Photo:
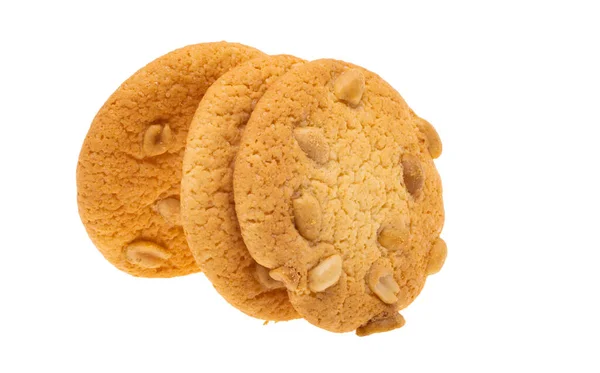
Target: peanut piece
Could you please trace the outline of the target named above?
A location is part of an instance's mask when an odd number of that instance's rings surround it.
[[[277,289],[285,287],[283,283],[279,281],[274,280],[269,274],[269,269],[260,265],[260,264],[256,263],[255,268],[254,274],[257,281],[265,288],[270,290]]]
[[[269,276],[274,280],[283,283],[285,287],[289,290],[293,291],[297,288],[299,281],[299,274],[291,268],[283,266],[274,269],[269,272]]]
[[[442,151],[442,143],[438,133],[432,125],[427,121],[419,117],[418,126],[419,130],[424,134],[427,140],[428,150],[432,158],[435,159],[441,155]]]
[[[158,244],[150,241],[137,241],[129,244],[125,249],[125,257],[128,262],[143,268],[158,268],[172,255]]]
[[[294,130],[294,135],[300,147],[307,155],[310,158],[319,164],[325,164],[329,159],[329,146],[321,128],[307,127],[300,127],[295,129]]]
[[[312,241],[316,240],[318,237],[321,229],[322,221],[322,213],[320,205],[317,199],[313,195],[304,193],[301,197],[292,200],[295,225],[300,234],[306,239]]]
[[[429,259],[426,270],[427,275],[431,275],[439,272],[442,268],[446,259],[447,253],[447,246],[444,240],[439,237],[434,243],[429,254]]]
[[[356,334],[359,336],[367,336],[372,334],[390,331],[395,329],[400,328],[405,325],[405,320],[402,315],[397,313],[391,316],[385,315],[383,317],[379,316],[369,321],[364,325],[363,325],[356,330]]]
[[[397,329],[403,327],[406,322],[400,313],[396,313],[390,316],[386,314],[382,316],[378,316],[370,320],[364,325],[356,329],[356,335],[360,337],[365,337],[365,336],[377,333],[389,332],[391,330]]]
[[[347,102],[352,106],[356,106],[359,104],[365,89],[365,78],[362,72],[356,69],[351,69],[339,75],[334,84],[334,94],[339,99]]]
[[[315,292],[319,292],[323,291],[337,283],[342,273],[342,259],[340,255],[335,254],[323,260],[315,267],[310,270],[308,276],[308,286],[311,291]]]
[[[378,236],[378,241],[380,245],[389,250],[395,251],[407,246],[409,239],[410,229],[407,215],[402,215],[390,224],[384,226],[381,230]]]
[[[179,199],[175,198],[166,198],[156,203],[156,208],[160,215],[168,222],[175,225],[181,225],[180,212],[180,203]]]
[[[391,274],[386,276],[381,277],[376,285],[372,289],[374,292],[384,303],[391,304],[395,303],[398,299],[396,295],[400,289],[397,283]]]
[[[408,192],[414,197],[418,197],[421,192],[424,185],[424,179],[425,175],[419,159],[415,156],[411,154],[406,154],[402,157],[403,177],[404,183]]]
[[[368,277],[368,284],[370,288],[384,303],[391,304],[396,303],[398,300],[397,295],[400,289],[393,276],[392,270],[376,262],[373,264]]]
[[[166,152],[173,139],[172,136],[172,132],[168,124],[164,126],[157,124],[149,126],[149,127],[146,131],[143,139],[142,150],[145,156],[150,156],[148,157],[156,156],[162,154]]]

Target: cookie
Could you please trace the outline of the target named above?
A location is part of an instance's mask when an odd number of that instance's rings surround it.
[[[252,58],[263,56],[262,52],[244,45],[220,42],[192,45],[176,50],[157,59],[135,73],[116,90],[99,111],[93,121],[82,147],[77,168],[77,194],[80,217],[92,241],[107,260],[119,269],[135,276],[150,277],[170,277],[188,274],[199,270],[187,246],[179,214],[179,199],[182,161],[189,124],[200,101],[209,86],[219,77],[233,67]]]
[[[254,259],[269,270],[270,277],[285,284],[294,307],[300,315],[316,326],[335,332],[357,331],[360,336],[401,327],[405,320],[396,313],[411,303],[423,288],[427,275],[440,269],[445,257],[445,246],[439,237],[444,219],[441,181],[432,160],[441,154],[441,143],[435,131],[413,113],[399,94],[379,76],[360,67],[336,60],[317,60],[295,68],[272,85],[256,106],[246,128],[237,156],[234,175],[234,190],[237,215],[245,243]]]
[[[218,292],[231,304],[248,315],[265,320],[288,320],[299,317],[291,305],[284,284],[274,280],[268,275],[268,271],[253,260],[243,242],[235,213],[232,176],[235,157],[244,128],[256,104],[268,87],[293,66],[302,64],[302,60],[295,57],[282,55],[257,58],[243,64],[223,75],[209,88],[198,108],[190,126],[183,164],[183,176],[181,184],[181,210],[183,225],[191,251],[203,272],[211,281]]]

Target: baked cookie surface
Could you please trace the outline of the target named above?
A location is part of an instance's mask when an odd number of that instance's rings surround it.
[[[433,127],[415,115],[397,92],[377,75],[357,66],[334,60],[316,60],[294,69],[273,84],[258,103],[246,127],[235,165],[234,188],[237,215],[245,243],[254,259],[269,270],[270,277],[285,284],[293,305],[300,315],[319,327],[336,332],[356,331],[360,336],[401,327],[405,320],[396,312],[412,302],[423,288],[427,275],[440,269],[445,257],[445,245],[439,238],[444,218],[441,181],[432,160],[441,154],[441,143]]]
[[[135,73],[116,90],[99,111],[93,121],[82,147],[77,168],[77,197],[80,216],[89,236],[105,258],[119,269],[135,276],[150,277],[170,277],[188,274],[199,270],[187,246],[179,214],[179,199],[182,161],[189,124],[200,101],[207,89],[218,77],[240,63],[265,54],[256,49],[235,43],[218,42],[192,45],[171,52],[153,61]]]
[[[209,88],[199,106],[191,123],[183,164],[183,176],[181,184],[181,211],[183,224],[190,248],[204,274],[209,278],[216,289],[228,302],[246,314],[260,319],[280,321],[299,317],[290,303],[285,285],[270,278],[267,269],[258,265],[251,257],[242,239],[235,212],[232,179],[234,162],[242,133],[255,105],[270,85],[295,65],[302,65],[302,60],[295,57],[282,55],[257,58],[240,65],[222,76]]]

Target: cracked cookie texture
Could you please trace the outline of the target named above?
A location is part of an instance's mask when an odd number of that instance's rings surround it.
[[[265,320],[281,321],[297,318],[298,314],[290,304],[286,288],[282,283],[269,276],[268,270],[254,261],[243,241],[235,213],[232,178],[234,161],[245,126],[256,104],[268,88],[287,71],[302,64],[302,60],[292,56],[281,55],[256,58],[238,66],[222,76],[208,89],[197,110],[191,123],[183,163],[183,176],[181,184],[181,210],[183,225],[191,251],[202,270],[219,293],[231,304],[248,315]]]
[[[99,111],[93,121],[82,147],[77,168],[77,197],[80,216],[89,236],[104,257],[117,268],[134,276],[149,277],[172,277],[200,271],[188,247],[181,224],[179,199],[182,161],[189,124],[204,93],[221,75],[239,64],[265,54],[255,49],[236,43],[218,42],[192,45],[179,49],[160,57],[138,71],[123,83],[111,96]]]
[[[310,323],[333,332],[356,331],[361,336],[401,327],[405,321],[397,312],[409,305],[422,290],[428,275],[440,270],[446,255],[446,246],[439,236],[444,222],[441,181],[433,162],[441,153],[441,142],[434,128],[414,113],[395,90],[376,74],[355,65],[335,60],[318,60],[298,66],[272,84],[257,104],[246,127],[238,152],[233,179],[236,211],[244,241],[251,255],[271,278],[284,284],[295,310]]]

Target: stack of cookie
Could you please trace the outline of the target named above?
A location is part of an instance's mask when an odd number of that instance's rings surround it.
[[[446,245],[439,236],[444,222],[441,181],[432,160],[441,154],[441,142],[434,128],[410,109],[399,94],[376,74],[350,63],[325,59],[310,62],[288,55],[270,56],[245,45],[222,42],[192,45],[172,52],[148,64],[123,83],[98,112],[83,144],[77,170],[79,212],[91,240],[110,263],[130,274],[143,277],[174,277],[202,271],[226,300],[241,311],[258,319],[282,321],[301,317],[325,330],[363,335],[399,328],[405,323],[398,311],[410,304],[423,288],[427,276],[440,270],[446,257]]]

